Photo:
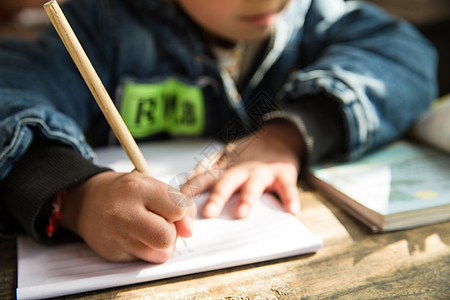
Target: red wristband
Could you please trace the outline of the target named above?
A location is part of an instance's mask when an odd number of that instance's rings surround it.
[[[46,227],[46,232],[48,237],[51,238],[58,228],[58,222],[61,218],[61,206],[63,201],[64,201],[66,194],[66,189],[65,189],[55,195],[52,205],[53,206],[52,210],[52,214],[49,218],[49,222],[47,226]]]

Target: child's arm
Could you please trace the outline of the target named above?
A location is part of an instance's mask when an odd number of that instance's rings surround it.
[[[13,217],[18,221],[14,228],[24,228],[35,240],[48,243],[57,242],[70,238],[69,230],[79,235],[101,256],[109,260],[126,260],[140,258],[155,262],[160,262],[168,258],[173,250],[175,239],[172,235],[188,236],[192,233],[190,227],[196,206],[191,206],[185,218],[178,220],[177,216],[186,212],[186,208],[177,207],[173,191],[168,198],[168,187],[160,182],[153,179],[137,180],[143,176],[136,172],[129,174],[118,174],[104,168],[97,167],[70,147],[53,142],[36,139],[23,157],[15,163],[14,168],[0,184],[0,194],[4,195],[0,205],[2,216],[2,233],[5,226],[9,226],[8,233],[12,233]],[[49,224],[53,195],[64,189],[68,190],[62,204],[62,216],[59,228],[51,238],[46,237],[45,227]],[[149,245],[164,243],[167,238],[164,250],[148,247],[139,249],[132,237],[142,237],[136,234],[139,228],[148,227],[143,240],[147,239]],[[130,187],[130,182],[145,182],[128,193],[123,185]],[[107,214],[119,205],[124,209],[112,215]],[[135,222],[139,214],[148,218],[141,218],[142,222]],[[158,188],[164,192],[157,194],[152,191]],[[133,197],[138,190],[142,191],[137,197]],[[121,232],[124,236],[124,239],[117,238]],[[122,196],[118,197],[115,191],[120,191]],[[130,243],[120,243],[127,238]],[[142,201],[151,201],[147,206]],[[159,211],[160,207],[170,211]],[[88,228],[84,232],[79,228]],[[157,232],[167,233],[161,236]],[[114,186],[111,181],[117,182]],[[116,242],[112,237],[117,237]]]
[[[197,186],[200,181],[203,190],[197,192],[211,190],[211,196],[202,213],[207,217],[215,217],[220,213],[223,207],[233,193],[239,191],[241,204],[236,207],[235,217],[239,218],[246,217],[252,205],[266,190],[278,195],[286,210],[295,214],[299,209],[300,204],[298,194],[298,180],[302,178],[301,174],[307,169],[309,164],[329,156],[341,154],[345,140],[345,132],[343,119],[333,100],[323,96],[299,103],[296,107],[296,113],[286,112],[277,112],[266,116],[267,123],[252,135],[232,142],[226,148],[223,155],[214,165],[209,158],[207,163],[200,163],[191,178],[183,188],[181,192],[191,195],[190,183]]]
[[[47,238],[45,228],[49,223],[54,195],[101,172],[105,172],[110,169],[96,166],[71,147],[57,142],[44,140],[36,137],[32,142],[22,157],[13,163],[12,168],[0,182],[0,216],[0,228],[1,234],[11,234],[25,231],[29,235],[36,241],[47,243],[69,239],[69,235],[58,232],[51,240]]]
[[[305,146],[296,127],[288,122],[282,121],[269,124],[254,134],[243,139],[228,144],[219,160],[207,169],[200,163],[191,178],[183,187],[181,191],[191,196],[189,186],[193,182],[200,182],[202,186],[202,191],[211,190],[210,197],[202,212],[205,217],[215,217],[219,215],[223,207],[234,192],[239,191],[240,203],[236,208],[235,218],[243,218],[247,216],[254,202],[266,191],[274,192],[279,196],[286,210],[292,213],[298,212],[300,205],[298,194],[297,181],[300,168],[300,159],[305,153]]]
[[[300,205],[298,194],[297,179],[301,167],[300,158],[305,152],[305,146],[296,129],[292,124],[282,122],[270,124],[247,138],[228,144],[217,166],[224,168],[224,170],[211,170],[221,177],[213,178],[207,171],[202,177],[207,185],[213,185],[208,203],[203,210],[203,215],[207,217],[216,217],[233,193],[239,190],[240,203],[235,212],[237,218],[242,218],[247,216],[254,202],[266,191],[273,192],[279,196],[286,210],[294,214],[298,212]]]
[[[399,137],[409,128],[416,117],[428,107],[437,94],[436,66],[437,58],[435,49],[415,28],[406,22],[392,17],[365,1],[338,1],[319,0],[312,1],[310,10],[306,17],[301,37],[301,54],[304,65],[292,72],[278,96],[286,105],[285,109],[291,112],[295,110],[295,104],[319,94],[326,95],[335,102],[344,119],[346,135],[344,152],[347,158],[355,158]]]

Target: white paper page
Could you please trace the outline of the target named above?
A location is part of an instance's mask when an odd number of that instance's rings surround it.
[[[228,212],[236,202],[236,197],[228,203],[221,217],[213,219],[203,219],[198,216],[194,224],[194,235],[190,239],[178,240],[175,254],[165,264],[152,264],[140,261],[131,263],[112,263],[102,260],[83,243],[78,243],[50,247],[36,244],[27,237],[19,237],[18,242],[18,280],[17,299],[24,299],[53,297],[177,276],[212,270],[314,252],[322,247],[322,239],[314,235],[294,216],[283,211],[277,200],[272,196],[264,195],[254,208],[248,218],[241,220],[234,220],[228,217]],[[150,154],[150,168],[155,175],[160,169],[169,172],[161,175],[169,182],[173,175],[191,170],[206,145],[204,141],[193,144],[165,144],[141,147],[146,157]],[[99,151],[100,161],[121,170],[132,169],[121,149]],[[197,199],[199,206],[206,200],[205,196]],[[167,157],[171,157],[169,167],[162,162],[167,161]],[[189,166],[190,160],[191,156],[193,164]]]

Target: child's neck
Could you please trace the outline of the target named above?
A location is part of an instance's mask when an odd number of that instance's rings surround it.
[[[222,48],[227,49],[231,49],[235,47],[238,43],[237,41],[231,41],[227,39],[223,38],[211,33],[204,31],[204,35],[207,41],[213,45]]]

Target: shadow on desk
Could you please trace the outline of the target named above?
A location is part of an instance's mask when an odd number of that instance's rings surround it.
[[[437,233],[435,229],[426,226],[419,230],[401,230],[396,232],[378,233],[373,233],[368,227],[358,220],[354,218],[349,218],[348,214],[324,198],[320,195],[316,196],[334,215],[347,232],[352,240],[357,243],[366,242],[375,240],[373,247],[371,247],[372,252],[376,252],[392,244],[400,242],[406,242],[410,255],[412,256],[418,253],[426,251],[427,240],[435,236],[447,246],[450,246],[450,236]],[[355,258],[355,263],[363,259],[365,255],[370,255],[370,253],[356,253]],[[382,238],[377,238],[378,235]]]

